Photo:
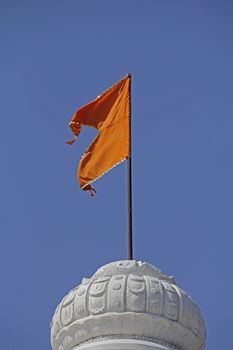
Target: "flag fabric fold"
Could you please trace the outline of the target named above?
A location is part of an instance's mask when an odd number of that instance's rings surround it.
[[[96,192],[91,184],[115,166],[126,159],[130,156],[130,90],[131,76],[128,75],[118,82],[93,101],[80,109],[75,113],[69,125],[76,137],[66,143],[71,145],[76,141],[81,131],[82,126],[90,126],[96,128],[99,132],[97,136],[84,154],[78,166],[78,179],[80,186],[83,190],[90,190],[92,196]]]

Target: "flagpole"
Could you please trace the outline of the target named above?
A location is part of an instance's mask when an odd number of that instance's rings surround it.
[[[129,143],[130,153],[127,164],[128,166],[128,215],[128,258],[129,260],[133,260],[133,246],[132,227],[132,157],[131,159],[132,151],[131,132],[131,74],[127,74],[130,78],[130,85],[129,90],[130,88],[130,116],[129,135]]]

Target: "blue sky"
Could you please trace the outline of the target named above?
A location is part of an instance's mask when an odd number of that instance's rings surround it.
[[[90,276],[100,266],[108,262],[127,258],[127,207],[126,164],[122,164],[94,184],[99,194],[93,199],[80,190],[76,181],[76,172],[78,161],[95,135],[95,130],[85,128],[76,144],[69,148],[64,142],[72,137],[68,124],[75,110],[90,101],[130,71],[132,75],[133,199],[134,253],[136,259],[150,262],[167,274],[175,276],[178,285],[187,291],[200,306],[207,325],[207,350],[216,350],[233,347],[232,323],[233,307],[231,293],[232,288],[233,198],[233,141],[232,137],[233,121],[233,2],[221,0],[206,1],[156,0],[137,1],[109,0],[30,1],[2,0],[0,4],[1,74],[0,85],[1,107],[1,201],[0,219],[1,239],[0,249],[1,283],[1,346],[3,350],[33,349],[50,349],[49,324],[55,308],[61,298],[85,276]]]

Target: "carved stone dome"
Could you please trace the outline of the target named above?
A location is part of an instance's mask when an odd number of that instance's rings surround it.
[[[51,341],[53,350],[70,350],[82,345],[113,339],[130,339],[161,344],[161,350],[165,344],[170,348],[185,350],[203,350],[205,343],[205,325],[199,308],[183,290],[177,287],[174,279],[163,275],[158,269],[147,263],[126,260],[111,263],[102,267],[89,279],[83,279],[81,284],[69,292],[58,306],[55,312],[51,325]]]

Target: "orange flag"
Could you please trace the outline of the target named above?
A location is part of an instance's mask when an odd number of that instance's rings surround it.
[[[125,77],[93,101],[77,111],[69,124],[75,136],[73,140],[66,143],[73,144],[76,140],[81,130],[82,125],[87,126],[95,127],[99,132],[97,136],[84,154],[79,164],[78,171],[78,179],[80,186],[83,190],[89,190],[92,196],[96,193],[95,189],[90,185],[95,181],[115,166],[126,159],[130,156],[130,91],[131,75]]]

